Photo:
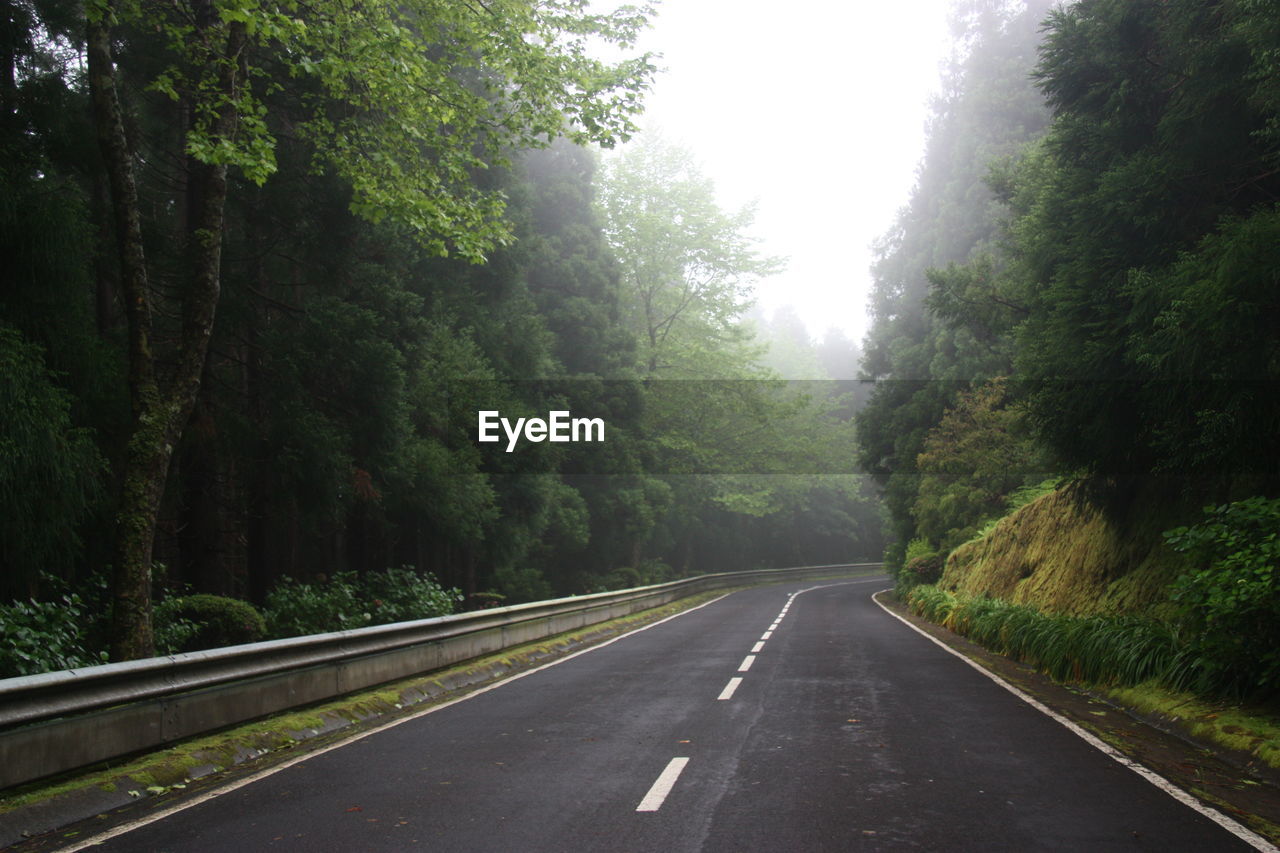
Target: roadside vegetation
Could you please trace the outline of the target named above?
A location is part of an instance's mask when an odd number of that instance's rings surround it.
[[[1083,0],[1069,5],[1009,2],[966,7],[955,23],[968,34],[937,112],[914,197],[881,247],[865,368],[876,388],[858,418],[862,460],[883,488],[893,538],[886,554],[900,596],[919,614],[1060,679],[1116,691],[1184,697],[1167,705],[1248,702],[1273,715],[1280,692],[1280,393],[1280,313],[1280,206],[1280,69],[1273,50],[1280,31],[1266,4],[1235,0],[1218,3]]]
[[[433,615],[447,606],[512,603],[713,571],[871,559],[883,549],[878,504],[870,481],[855,470],[850,398],[830,380],[853,378],[859,347],[837,332],[816,343],[787,319],[750,313],[753,286],[784,263],[757,251],[750,208],[724,210],[691,154],[654,136],[605,157],[632,136],[657,66],[634,42],[654,12],[646,3],[601,13],[576,2],[477,4],[402,2],[282,4],[116,1],[103,4],[9,3],[0,43],[0,409],[0,607],[10,672],[136,658],[164,650]],[[605,423],[603,443],[527,443],[509,454],[475,442],[479,410],[532,419],[558,410]],[[56,625],[57,611],[85,620],[84,629]],[[593,58],[602,47],[616,48],[616,62]],[[813,380],[797,389],[781,376]]]
[[[204,593],[172,594],[159,601],[154,609],[157,653],[170,654],[442,616],[454,612],[463,598],[457,589],[446,589],[407,566],[359,575],[351,572],[304,582],[285,577],[273,587],[261,609],[243,600]],[[0,651],[0,679],[106,663],[107,591],[104,583],[88,591],[88,599],[66,589],[56,601],[17,601],[0,607],[0,632],[6,641]],[[45,579],[48,586],[57,589],[57,579]]]

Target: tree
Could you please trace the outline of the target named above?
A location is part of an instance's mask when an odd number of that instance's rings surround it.
[[[110,475],[119,452],[114,444],[127,422],[127,401],[123,394],[122,363],[111,341],[111,281],[95,269],[96,237],[91,217],[95,204],[94,151],[87,121],[87,98],[79,81],[77,35],[84,25],[68,3],[0,3],[0,258],[0,356],[4,361],[0,391],[5,411],[0,417],[0,516],[5,519],[1,594],[37,595],[41,575],[58,575],[72,583],[85,576],[82,567],[102,559],[110,498]]]
[[[561,134],[608,143],[626,136],[653,67],[647,56],[610,66],[588,57],[586,43],[595,38],[628,46],[646,20],[647,8],[627,8],[606,16],[587,13],[577,2],[514,3],[496,7],[437,2],[296,5],[204,0],[165,5],[132,0],[94,0],[86,7],[88,68],[95,129],[109,178],[129,334],[129,383],[134,414],[118,517],[114,594],[113,657],[126,660],[151,653],[150,574],[155,525],[174,448],[193,410],[201,382],[220,293],[222,253],[229,170],[233,167],[254,183],[264,183],[275,169],[272,123],[284,120],[267,109],[269,94],[283,86],[296,87],[301,114],[288,116],[288,126],[312,144],[316,168],[331,168],[351,186],[351,210],[373,221],[389,217],[411,230],[430,251],[477,260],[510,238],[500,194],[477,188],[471,173],[498,161],[509,146],[538,146]],[[176,329],[156,333],[157,293],[151,282],[136,177],[136,149],[126,134],[128,104],[120,78],[139,54],[115,49],[121,39],[163,53],[164,65],[144,83],[174,102],[168,120],[183,140],[182,240],[187,252],[171,310],[179,318]],[[159,351],[169,338],[175,341],[169,356]]]
[[[1274,11],[1265,4],[1092,0],[1054,12],[1037,78],[1053,110],[1053,124],[1043,144],[1024,159],[1013,178],[1009,245],[1028,313],[1018,332],[1017,374],[1028,382],[1030,415],[1065,465],[1117,482],[1133,483],[1155,472],[1224,484],[1238,478],[1276,477],[1276,333],[1277,197],[1280,193],[1277,84]]]
[[[793,306],[784,305],[767,318],[759,315],[756,326],[757,335],[768,348],[761,359],[763,364],[784,378],[794,380],[820,380],[830,378],[826,372],[806,326]]]
[[[655,378],[728,378],[740,375],[748,334],[740,322],[754,280],[779,271],[781,260],[759,256],[747,231],[754,217],[750,207],[726,214],[715,202],[713,185],[701,173],[691,154],[653,135],[647,135],[606,164],[601,196],[606,232],[622,270],[624,317],[639,339],[642,375]]]
[[[0,387],[0,506],[4,510],[0,515],[0,563],[8,589],[2,591],[15,595],[32,593],[39,572],[65,573],[76,556],[79,544],[78,525],[93,506],[101,485],[97,478],[105,464],[86,429],[73,426],[69,415],[71,396],[52,383],[41,352],[10,327],[0,324],[0,372],[5,377]]]
[[[885,558],[899,564],[907,544],[919,534],[912,510],[920,483],[917,462],[927,436],[961,392],[973,385],[1011,372],[1012,349],[1008,327],[991,325],[1003,315],[989,309],[982,277],[962,277],[951,267],[997,251],[1007,199],[991,176],[992,165],[1017,157],[1024,145],[1041,134],[1048,118],[1042,98],[1029,76],[1036,63],[1040,21],[1051,4],[1040,0],[1022,3],[979,0],[957,4],[952,25],[958,46],[928,128],[927,146],[910,202],[877,247],[870,307],[874,322],[864,342],[863,375],[876,384],[858,417],[861,463],[882,485],[894,543]]]
[[[1011,401],[1007,381],[1001,377],[959,394],[955,405],[949,408],[939,423],[928,433],[916,462],[920,475],[912,511],[918,535],[934,548],[945,552],[971,538],[983,524],[1006,513],[1011,495],[1020,488],[1037,484],[1049,477],[1044,454],[1025,426],[1025,414]]]

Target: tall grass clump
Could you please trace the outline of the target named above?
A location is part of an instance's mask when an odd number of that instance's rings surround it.
[[[919,616],[946,627],[987,648],[1033,666],[1060,681],[1072,680],[1099,686],[1133,686],[1153,679],[1176,690],[1200,686],[1202,675],[1190,650],[1181,640],[1174,626],[1155,620],[1129,616],[1074,616],[1041,612],[1029,606],[986,597],[958,596],[934,586],[920,586],[908,593],[908,606]]]

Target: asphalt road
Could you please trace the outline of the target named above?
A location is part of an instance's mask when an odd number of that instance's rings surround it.
[[[848,582],[812,582],[743,591],[509,683],[298,763],[235,790],[113,838],[92,850],[132,851],[628,851],[1067,850],[1227,851],[1252,849],[1204,816],[1186,807],[884,612],[869,597],[886,582],[864,579]]]

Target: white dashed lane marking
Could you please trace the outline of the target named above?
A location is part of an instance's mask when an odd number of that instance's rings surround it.
[[[636,809],[637,812],[654,812],[658,811],[669,794],[689,760],[689,757],[674,757],[668,764],[651,787]]]
[[[718,700],[727,700],[731,698],[739,685],[743,682],[743,677],[732,677],[729,681],[718,697]]]

